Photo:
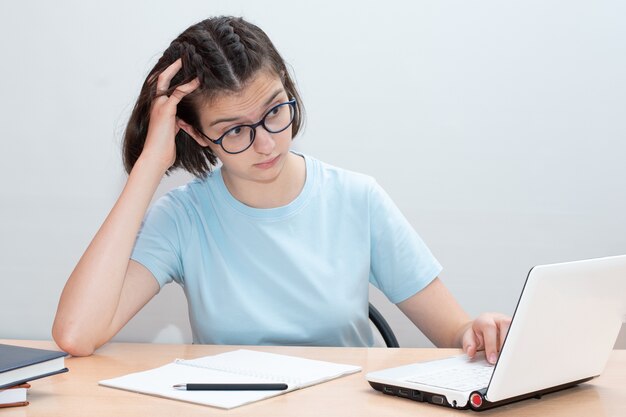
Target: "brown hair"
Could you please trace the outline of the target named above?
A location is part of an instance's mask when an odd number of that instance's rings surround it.
[[[202,131],[197,109],[201,103],[205,103],[221,93],[240,91],[260,70],[268,70],[280,76],[289,98],[295,98],[299,107],[294,119],[292,131],[294,138],[303,125],[303,106],[295,84],[290,77],[284,61],[266,34],[258,27],[241,18],[226,16],[220,16],[204,20],[190,27],[178,36],[165,51],[144,82],[126,128],[123,145],[123,154],[125,170],[129,173],[142,152],[148,129],[152,102],[157,96],[156,85],[158,75],[176,60],[182,58],[182,68],[171,81],[169,90],[163,94],[170,95],[176,87],[197,78],[201,81],[199,88],[184,98],[177,106],[177,116],[198,131]],[[177,168],[182,168],[199,177],[205,177],[217,162],[217,158],[210,148],[201,146],[181,128],[176,136],[176,160],[167,172]]]

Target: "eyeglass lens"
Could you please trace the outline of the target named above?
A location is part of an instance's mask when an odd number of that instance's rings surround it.
[[[292,122],[294,115],[294,109],[292,103],[282,103],[272,108],[265,116],[260,124],[270,133],[278,133],[286,129]],[[235,153],[240,152],[248,148],[254,139],[255,135],[254,129],[250,126],[237,126],[229,130],[223,135],[221,144],[225,151],[231,153]]]

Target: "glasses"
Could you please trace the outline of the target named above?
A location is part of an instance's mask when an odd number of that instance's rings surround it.
[[[296,99],[290,101],[278,104],[270,109],[259,122],[248,125],[238,125],[228,130],[217,139],[212,139],[199,130],[200,134],[215,144],[220,145],[225,152],[231,154],[237,154],[243,152],[249,148],[255,140],[257,127],[262,126],[268,133],[278,133],[283,131],[291,125],[294,119],[296,110]]]

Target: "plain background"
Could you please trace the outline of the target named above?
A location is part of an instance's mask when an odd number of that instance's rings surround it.
[[[48,339],[59,296],[69,274],[117,198],[126,178],[121,165],[120,144],[124,126],[145,76],[172,39],[190,25],[216,13],[241,15],[264,28],[293,69],[307,110],[307,127],[293,147],[334,165],[369,174],[378,179],[444,266],[442,279],[472,316],[484,311],[513,312],[527,272],[533,265],[626,253],[626,3],[619,1],[362,1],[107,1],[41,1],[3,2],[0,8],[1,93],[0,110],[0,154],[2,163],[0,221],[0,338]],[[185,298],[178,287],[170,284],[115,338],[124,341],[190,342]],[[372,298],[391,321],[402,346],[429,346],[429,342],[395,309],[373,290]],[[190,176],[180,173],[164,180],[158,195],[189,180]],[[624,327],[617,346],[626,347]]]

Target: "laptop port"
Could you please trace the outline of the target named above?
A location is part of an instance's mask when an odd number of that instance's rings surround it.
[[[423,401],[423,395],[420,391],[416,390],[414,390],[413,389],[411,398],[414,400],[419,401]]]
[[[398,388],[398,395],[404,397],[409,397],[410,395],[410,394],[409,390],[400,388],[399,390]]]
[[[383,392],[387,394],[393,394],[393,389],[391,387],[385,386],[383,388]]]
[[[433,404],[443,405],[444,403],[444,399],[442,396],[434,395],[433,395],[431,400]]]

